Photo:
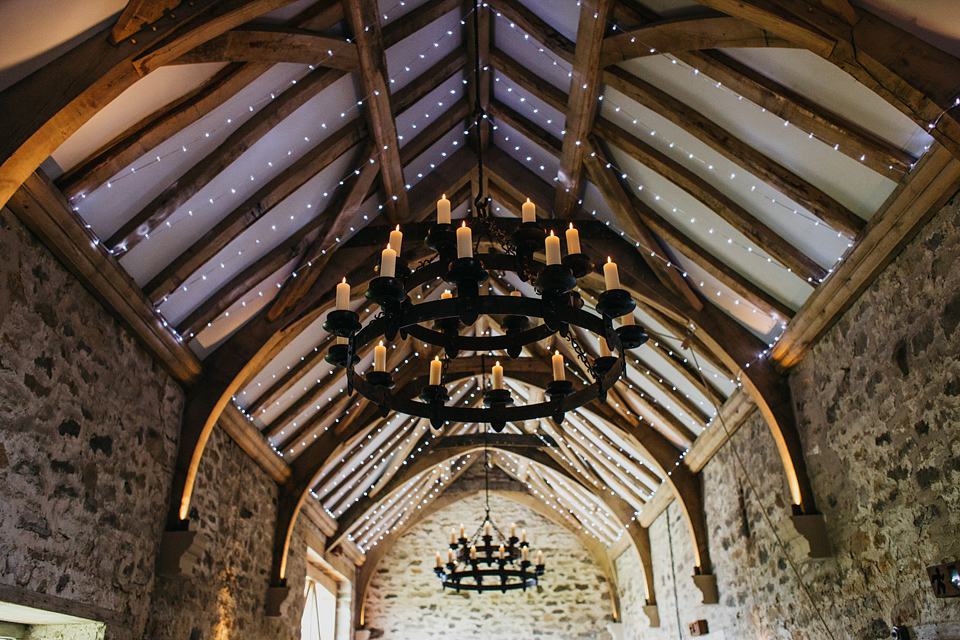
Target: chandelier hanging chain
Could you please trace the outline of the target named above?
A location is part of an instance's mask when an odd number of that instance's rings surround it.
[[[564,337],[571,345],[579,360],[590,370],[592,370],[592,366],[589,358],[577,339],[574,331],[569,329]]]

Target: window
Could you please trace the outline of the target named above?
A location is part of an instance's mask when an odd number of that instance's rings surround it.
[[[332,579],[328,585],[323,584],[312,576],[308,576],[305,585],[305,605],[301,623],[301,640],[335,640],[337,596],[327,586],[338,587]]]

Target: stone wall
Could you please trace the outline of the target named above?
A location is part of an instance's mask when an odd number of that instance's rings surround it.
[[[825,561],[809,561],[787,518],[789,493],[771,434],[756,412],[703,470],[710,548],[722,602],[703,606],[690,578],[693,565],[692,544],[678,506],[674,503],[652,524],[651,533],[661,628],[649,629],[640,609],[642,594],[639,583],[623,580],[625,637],[649,640],[688,637],[687,623],[706,618],[712,637],[805,639],[824,638],[868,640],[889,637],[892,624],[915,626],[960,619],[960,601],[933,598],[924,567],[960,556],[960,333],[960,198],[954,198],[916,237],[792,373],[791,382],[807,464],[819,508],[824,513],[834,555]],[[616,562],[621,576],[639,571],[633,554],[625,554]]]
[[[284,604],[281,618],[265,618],[265,600],[269,581],[278,489],[273,480],[218,427],[213,431],[200,465],[189,517],[198,530],[209,536],[209,543],[190,577],[158,578],[147,635],[153,640],[216,640],[256,638],[298,640],[306,571],[306,545],[302,529],[311,525],[306,518],[299,518],[292,537],[287,572],[290,594]]]
[[[182,391],[7,209],[0,211],[0,526],[0,583],[117,613],[125,628],[108,631],[108,637],[142,637],[153,584],[156,552],[167,506],[182,405]]]
[[[365,628],[371,630],[371,638],[390,640],[444,640],[524,638],[528,637],[566,639],[610,639],[605,627],[612,621],[609,587],[604,575],[574,535],[531,510],[499,496],[491,496],[491,515],[502,529],[515,522],[518,528],[526,528],[533,548],[543,550],[548,570],[539,586],[526,592],[456,594],[450,591],[443,592],[433,571],[436,551],[445,551],[450,529],[462,522],[469,528],[478,528],[483,511],[483,495],[476,495],[456,503],[424,520],[404,534],[387,554],[372,580],[366,597]]]

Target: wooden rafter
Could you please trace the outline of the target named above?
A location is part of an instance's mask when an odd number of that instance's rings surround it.
[[[321,91],[343,76],[344,72],[336,70],[317,69],[286,90],[241,125],[217,148],[195,164],[116,231],[106,242],[118,256],[132,250],[171,215],[285,118]]]
[[[764,251],[779,261],[790,270],[813,286],[817,286],[827,276],[827,271],[731,198],[687,168],[625,130],[608,121],[597,120],[596,133],[609,143],[616,146],[639,163],[655,171],[694,197]],[[613,161],[605,152],[602,158],[607,162]]]
[[[690,107],[665,92],[619,68],[613,67],[604,71],[605,84],[676,124],[695,137],[740,166],[765,181],[781,193],[804,207],[833,228],[854,238],[864,226],[864,221],[827,194],[769,157],[758,151]]]
[[[583,178],[588,133],[592,130],[598,107],[598,100],[601,93],[601,77],[600,58],[602,44],[614,2],[613,0],[582,0],[580,4],[580,15],[576,47],[566,114],[565,134],[561,154],[554,214],[564,220],[571,217],[581,196],[584,185]]]
[[[180,4],[182,0],[129,0],[117,19],[110,31],[110,41],[115,44],[135,34],[148,25],[157,21],[166,13],[173,10]]]
[[[360,79],[369,129],[376,145],[386,199],[384,206],[386,216],[392,225],[408,218],[407,193],[400,163],[396,126],[391,105],[385,53],[377,7],[372,3],[361,0],[343,0],[346,17],[359,51],[360,65]]]
[[[272,318],[277,318],[288,308],[294,304],[306,291],[310,289],[332,256],[336,247],[346,236],[347,229],[353,222],[353,216],[366,199],[374,180],[381,171],[383,157],[378,155],[373,145],[368,145],[360,165],[348,176],[349,180],[344,186],[346,193],[343,204],[332,220],[330,225],[314,242],[300,261],[298,267],[303,267],[298,274],[299,277],[288,280],[277,299],[271,307],[269,314]]]
[[[304,155],[257,191],[219,221],[144,286],[145,293],[156,303],[173,292],[194,273],[281,202],[344,154],[348,152],[366,138],[364,123],[355,120],[347,124],[320,142]]]

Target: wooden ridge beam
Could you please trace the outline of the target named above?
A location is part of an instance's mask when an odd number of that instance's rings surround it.
[[[383,156],[378,155],[373,145],[369,145],[363,154],[361,164],[348,176],[349,182],[344,185],[346,192],[342,205],[333,217],[330,224],[311,245],[298,264],[298,277],[288,280],[270,309],[269,316],[274,319],[280,316],[285,310],[293,305],[306,291],[310,289],[336,250],[336,246],[347,237],[346,230],[353,222],[353,216],[366,199],[368,193],[377,175],[381,173]]]
[[[384,210],[390,223],[394,224],[407,219],[409,209],[397,142],[397,132],[391,104],[386,60],[377,7],[372,3],[362,0],[343,0],[346,17],[359,51],[361,95],[365,96],[365,113],[371,135],[375,142],[385,196]]]
[[[222,218],[187,249],[165,267],[144,286],[144,291],[156,303],[172,293],[194,273],[281,202],[344,154],[348,152],[367,137],[364,123],[357,118],[321,141],[303,156],[258,190],[232,211]]]
[[[118,256],[128,253],[178,209],[284,119],[316,95],[342,77],[346,73],[338,70],[316,69],[300,81],[286,90],[241,125],[217,148],[195,164],[116,231],[106,242]]]
[[[477,13],[473,14],[472,7],[464,2],[462,13],[462,21],[466,23],[464,28],[468,61],[479,60],[479,70],[473,69],[474,65],[468,64],[467,96],[471,107],[478,105],[489,114],[489,105],[492,92],[492,74],[489,67],[489,59],[492,37],[492,26],[489,6],[485,2],[481,2]],[[490,119],[485,119],[480,122],[478,127],[469,131],[468,139],[474,147],[485,150],[489,147],[492,130]],[[481,190],[485,190],[486,185],[476,184],[472,195],[475,202]],[[474,33],[474,20],[476,18],[477,34]]]
[[[584,162],[588,140],[597,113],[602,79],[600,64],[601,48],[614,0],[581,0],[576,49],[566,112],[565,133],[561,152],[554,208],[554,214],[561,219],[569,219],[573,215],[584,188]]]
[[[711,49],[767,47],[790,48],[800,45],[769,32],[743,19],[724,15],[695,16],[652,23],[630,31],[609,37],[604,40],[600,64],[604,68],[631,59],[680,51]]]
[[[9,208],[61,261],[116,319],[129,329],[138,342],[151,353],[176,380],[187,385],[194,384],[201,372],[200,361],[156,312],[134,281],[96,238],[45,175],[38,171],[25,181],[8,202]]]
[[[685,167],[625,130],[603,119],[597,121],[595,128],[597,134],[641,164],[658,173],[691,195],[764,251],[776,259],[794,273],[816,288],[826,276],[827,271],[732,199]]]
[[[687,105],[654,86],[618,67],[612,67],[604,71],[605,84],[677,125],[742,168],[768,183],[778,191],[805,208],[831,227],[855,238],[865,224],[862,219],[821,190],[764,154],[752,147]]]

